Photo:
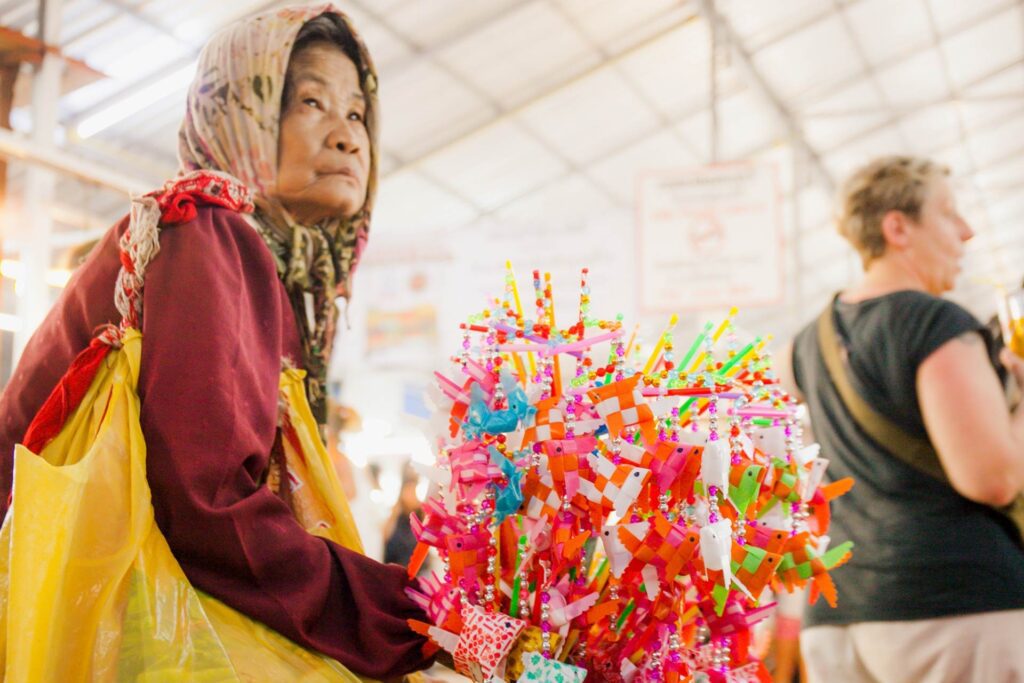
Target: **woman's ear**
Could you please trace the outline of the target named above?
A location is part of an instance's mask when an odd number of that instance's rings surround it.
[[[901,211],[895,210],[891,210],[885,213],[881,222],[881,231],[887,246],[891,246],[898,249],[905,248],[909,243],[909,220],[906,214]]]

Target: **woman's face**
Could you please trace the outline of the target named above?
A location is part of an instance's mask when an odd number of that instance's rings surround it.
[[[943,177],[936,177],[931,180],[921,209],[920,218],[916,223],[917,230],[911,230],[912,260],[928,291],[936,295],[952,290],[961,267],[960,263],[964,254],[964,243],[974,236],[974,232],[958,211],[950,182]]]
[[[366,107],[356,66],[338,47],[325,43],[314,43],[291,57],[288,68],[287,83],[281,118],[278,157],[277,182],[273,194],[299,223],[310,225],[328,218],[351,217],[361,209],[365,201],[370,167],[370,141],[365,121]]]

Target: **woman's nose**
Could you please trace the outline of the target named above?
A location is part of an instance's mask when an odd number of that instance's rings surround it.
[[[350,122],[344,120],[334,127],[329,135],[327,142],[328,147],[334,148],[342,152],[353,154],[359,151],[357,139],[352,130]]]
[[[967,221],[961,218],[961,239],[965,242],[970,240],[975,236],[975,232]]]

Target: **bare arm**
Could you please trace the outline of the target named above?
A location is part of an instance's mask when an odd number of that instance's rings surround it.
[[[978,332],[969,332],[947,342],[923,361],[917,371],[918,400],[927,431],[952,486],[965,497],[983,503],[998,506],[1008,504],[1024,487],[1024,410],[1009,411],[996,375],[992,370],[984,341]],[[1024,377],[1024,360],[1003,358],[1019,381]]]

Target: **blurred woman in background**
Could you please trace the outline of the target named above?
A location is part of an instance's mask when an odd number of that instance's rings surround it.
[[[857,547],[849,563],[832,573],[840,596],[838,609],[818,603],[808,609],[800,641],[811,681],[905,683],[1024,680],[1024,652],[1017,643],[1024,628],[1024,548],[1018,527],[1004,509],[1024,490],[1024,408],[1007,409],[985,326],[961,306],[941,296],[953,288],[967,241],[975,234],[958,211],[946,168],[925,159],[887,156],[855,172],[843,189],[839,229],[863,259],[863,281],[837,295],[818,319],[797,335],[791,351],[780,355],[780,374],[792,394],[804,399],[831,478],[854,477],[854,489],[833,503],[831,535],[835,543],[853,540]],[[1005,353],[1000,357],[1019,383],[1024,381],[1024,360]]]

